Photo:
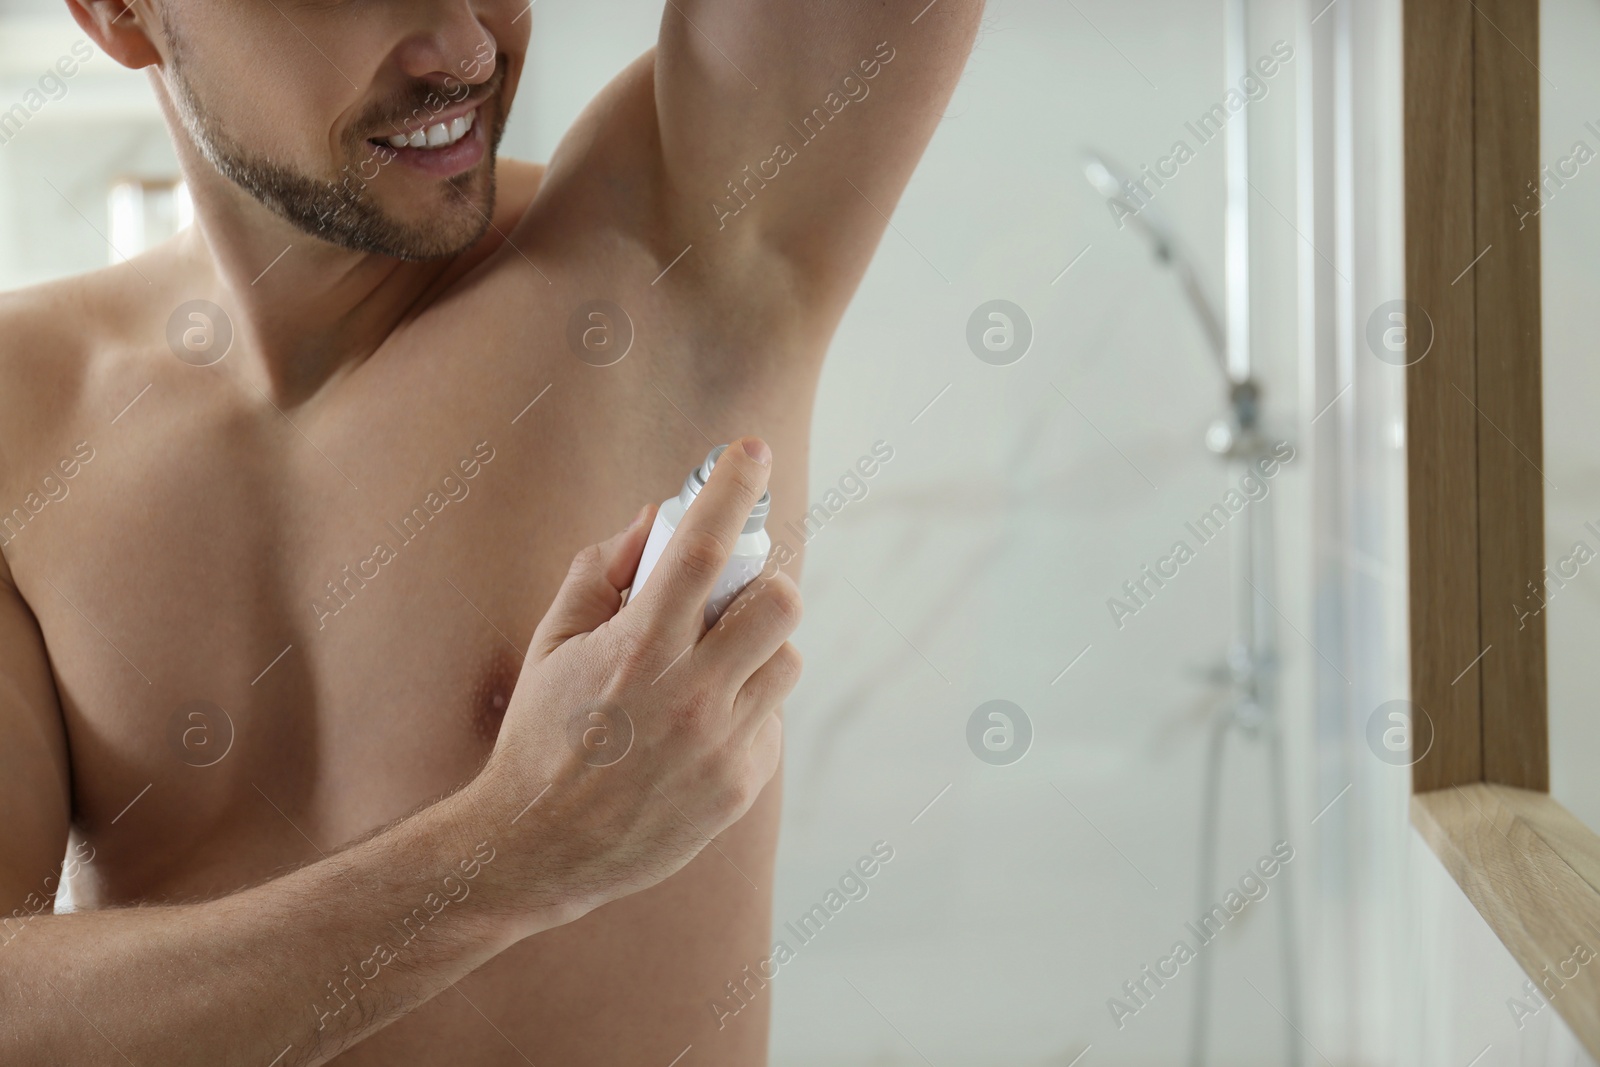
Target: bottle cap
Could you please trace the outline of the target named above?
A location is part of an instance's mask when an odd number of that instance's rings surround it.
[[[712,449],[703,463],[690,472],[678,497],[686,510],[705,485],[715,464],[729,445],[723,444]],[[770,492],[764,492],[753,507],[742,531],[746,534],[758,532],[763,528],[770,509]]]

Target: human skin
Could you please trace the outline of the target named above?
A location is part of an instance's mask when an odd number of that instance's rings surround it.
[[[517,87],[532,19],[522,2],[238,2],[69,0],[84,31],[119,63],[149,70],[196,204],[198,225],[127,263],[0,300],[0,825],[0,1001],[0,1062],[23,1064],[670,1064],[764,1063],[769,994],[722,1023],[708,1005],[743,968],[769,954],[782,700],[798,679],[799,555],[784,558],[708,633],[698,611],[749,505],[769,487],[773,531],[803,516],[811,403],[825,350],[961,72],[982,4],[677,0],[664,11],[659,44],[616,76],[542,166],[492,160],[486,145]],[[174,80],[169,25],[182,37],[185,91],[242,152],[329,185],[370,155],[423,86],[478,105],[482,156],[448,177],[395,157],[324,230],[287,217],[219,171]],[[620,605],[654,511],[713,444],[734,441],[640,599]],[[175,309],[197,298],[220,306],[233,335],[226,357],[204,366],[177,357],[168,336]],[[571,720],[598,701],[627,710],[634,738],[620,762],[596,768],[572,740]],[[568,343],[575,311],[599,298],[626,310],[634,342],[608,366]],[[772,156],[775,139],[799,150],[731,216],[728,183]],[[806,143],[793,129],[852,73],[861,92]],[[49,910],[70,847],[75,914]],[[350,245],[380,238],[412,249],[408,257]]]

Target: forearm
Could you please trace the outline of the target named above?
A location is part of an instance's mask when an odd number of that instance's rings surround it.
[[[541,926],[536,916],[520,916],[515,934],[504,916],[511,903],[496,877],[496,825],[467,794],[457,794],[336,855],[259,886],[204,903],[38,915],[0,946],[0,1062],[11,1064],[121,1065],[126,1063],[318,1065],[425,1002],[502,950],[521,934]]]

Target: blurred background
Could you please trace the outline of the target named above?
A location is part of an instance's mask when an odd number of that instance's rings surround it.
[[[1403,432],[1398,369],[1367,348],[1368,314],[1399,295],[1398,5],[1380,0],[1254,0],[1240,38],[1221,0],[992,0],[972,61],[832,348],[817,404],[811,464],[816,499],[882,441],[894,456],[807,547],[804,681],[788,704],[786,796],[774,914],[779,925],[809,910],[877,840],[895,857],[775,981],[774,1065],[1088,1065],[1356,1063],[1580,1063],[1553,1010],[1514,1026],[1523,976],[1406,823],[1407,761],[1368,743],[1369,720],[1384,702],[1405,695]],[[0,114],[0,288],[16,288],[129,256],[189,221],[172,151],[148,83],[97,51],[22,121]],[[534,42],[502,153],[543,161],[593,93],[656,39],[661,0],[544,1],[533,8]],[[1085,170],[1088,151],[1139,178],[1182,141],[1194,150],[1137,215],[1164,222],[1195,270],[1195,286],[1252,357],[1262,440],[1288,458],[1239,510],[1240,473],[1218,453],[1239,437],[1212,339],[1178,278]],[[21,100],[81,37],[60,0],[0,0],[0,109]],[[1226,100],[1229,69],[1274,55],[1280,62],[1228,125],[1249,131],[1248,225],[1228,302],[1226,138],[1203,141],[1192,124]],[[1201,955],[1141,1002],[1125,991],[1247,873],[1281,841],[1293,856]],[[978,326],[1028,324],[1030,344],[983,355],[967,340],[975,312],[996,299],[1019,308]],[[1143,577],[1182,539],[1198,550],[1159,586]],[[1220,504],[1234,517],[1205,544],[1187,528]],[[1241,611],[1257,628],[1247,649],[1235,640]],[[1203,1006],[1205,1056],[1196,1056],[1196,1016]]]

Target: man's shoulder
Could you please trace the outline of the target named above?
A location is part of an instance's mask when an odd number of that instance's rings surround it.
[[[127,263],[0,293],[0,490],[29,477],[33,467],[54,457],[40,455],[59,444],[56,437],[73,432],[83,422],[99,371],[97,356],[109,350],[113,335],[133,337],[147,329],[162,298],[151,299],[156,284],[150,277],[150,266]]]
[[[17,426],[16,417],[61,392],[61,387],[80,374],[89,333],[100,316],[96,294],[102,287],[96,273],[53,280],[0,294],[0,425]],[[20,435],[15,431],[3,433],[8,445]]]
[[[546,164],[505,157],[498,157],[495,171],[497,205],[503,204],[511,216],[510,223],[514,225],[526,211],[541,187],[547,168]]]
[[[149,319],[153,308],[172,288],[164,282],[168,272],[163,269],[166,257],[153,250],[131,261],[0,292],[0,360],[7,371],[41,360],[56,368],[90,352],[97,342]]]

